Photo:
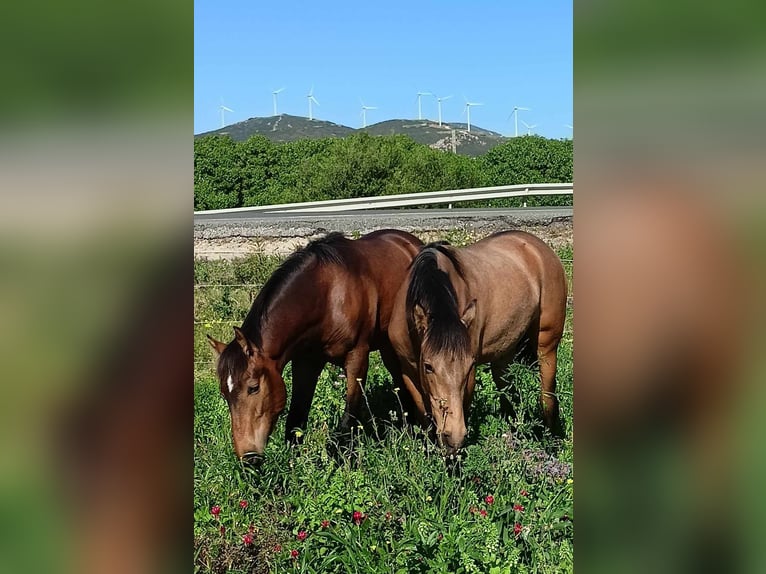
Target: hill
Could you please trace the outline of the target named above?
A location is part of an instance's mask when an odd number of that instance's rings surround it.
[[[322,120],[310,120],[304,117],[284,114],[276,116],[252,118],[215,130],[195,135],[195,138],[210,135],[228,135],[235,141],[245,141],[254,135],[262,135],[273,141],[280,142],[293,141],[301,139],[317,139],[329,137],[343,137],[356,131],[349,127]]]
[[[508,139],[498,133],[472,125],[471,132],[467,132],[467,125],[462,123],[444,124],[440,127],[437,122],[428,120],[409,120],[399,119],[383,121],[360,129],[356,129],[322,120],[308,120],[308,118],[284,114],[277,116],[253,118],[215,130],[195,135],[199,137],[210,135],[228,135],[235,141],[244,141],[254,135],[262,135],[275,142],[284,142],[302,139],[316,139],[330,137],[344,137],[357,132],[364,131],[374,136],[402,134],[411,137],[414,141],[437,149],[452,150],[452,131],[455,130],[456,150],[459,155],[474,156],[481,155]]]
[[[387,135],[402,134],[410,137],[417,142],[437,149],[452,150],[452,131],[455,130],[456,146],[457,152],[462,155],[475,156],[482,155],[493,147],[506,140],[501,134],[472,125],[471,132],[467,132],[467,124],[457,123],[449,124],[443,123],[440,127],[436,121],[426,120],[402,120],[398,119],[380,122],[362,129],[372,135]]]

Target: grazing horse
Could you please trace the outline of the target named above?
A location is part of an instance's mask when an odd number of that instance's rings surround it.
[[[369,351],[379,349],[385,365],[398,385],[401,380],[399,365],[387,336],[394,299],[412,260],[423,243],[410,233],[394,230],[378,230],[353,241],[336,232],[314,241],[292,255],[274,272],[258,295],[240,328],[234,328],[235,337],[228,345],[208,337],[218,355],[217,370],[222,393],[228,404],[231,416],[234,450],[239,458],[249,458],[263,454],[267,441],[286,402],[286,389],[282,374],[287,362],[292,361],[292,397],[286,423],[288,441],[296,441],[296,430],[305,428],[318,377],[327,361],[344,367],[347,384],[346,405],[341,427],[347,430],[358,415],[362,390],[358,381],[364,381],[367,375]]]
[[[501,389],[509,383],[506,374],[508,365],[518,358],[530,364],[539,359],[542,394],[541,398],[545,424],[556,432],[560,432],[559,407],[555,392],[556,353],[564,328],[567,291],[567,282],[561,261],[543,241],[532,235],[519,231],[498,232],[465,248],[454,248],[440,242],[426,245],[413,261],[410,271],[400,289],[395,302],[389,337],[400,360],[404,382],[414,399],[423,423],[433,421],[439,442],[452,454],[462,446],[466,433],[465,419],[475,385],[475,365],[490,363],[495,384]],[[506,397],[502,398],[503,413],[511,414],[512,406]]]

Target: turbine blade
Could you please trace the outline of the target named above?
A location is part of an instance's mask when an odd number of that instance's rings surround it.
[[[312,95],[310,98],[316,105],[320,105],[317,99]]]

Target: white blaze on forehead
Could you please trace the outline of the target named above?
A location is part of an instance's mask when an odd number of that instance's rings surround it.
[[[230,374],[227,379],[227,385],[229,390],[229,394],[233,392],[234,383],[231,374]]]

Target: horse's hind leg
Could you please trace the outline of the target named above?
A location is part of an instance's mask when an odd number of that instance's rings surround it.
[[[501,414],[511,420],[515,420],[515,408],[521,401],[518,385],[514,385],[508,370],[513,361],[510,356],[491,363],[491,371],[497,390],[501,392],[500,397]]]
[[[345,373],[347,381],[346,408],[341,423],[341,429],[345,431],[349,430],[354,422],[358,422],[363,394],[363,389],[362,385],[366,383],[369,357],[369,348],[366,346],[357,346],[348,353],[345,360]]]
[[[298,436],[295,431],[304,431],[307,424],[309,411],[316,388],[318,378],[325,364],[325,360],[321,358],[302,357],[292,360],[292,393],[289,411],[287,417],[285,439],[292,444],[298,442]]]
[[[563,428],[561,423],[559,402],[556,391],[557,350],[561,337],[561,332],[555,331],[541,331],[539,335],[538,354],[541,382],[541,400],[544,422],[554,435],[563,436]]]

